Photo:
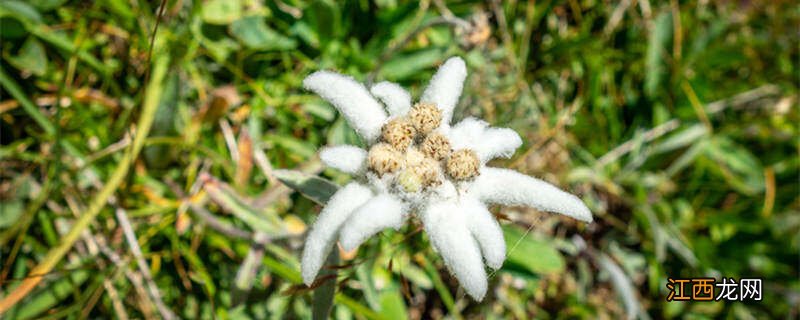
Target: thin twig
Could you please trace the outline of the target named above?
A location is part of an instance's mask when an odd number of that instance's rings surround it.
[[[114,212],[122,229],[131,251],[135,258],[139,269],[147,285],[150,294],[156,305],[156,306],[163,319],[174,319],[175,317],[171,310],[167,308],[162,299],[159,291],[150,273],[149,266],[144,258],[134,231],[128,219],[124,209],[119,208]]]

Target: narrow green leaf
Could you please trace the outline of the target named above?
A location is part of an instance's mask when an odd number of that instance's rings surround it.
[[[381,314],[388,319],[408,319],[408,315],[406,306],[398,287],[396,284],[392,284],[392,285],[381,291],[379,298],[381,307]]]
[[[275,170],[273,173],[278,179],[289,187],[299,192],[311,200],[319,204],[324,205],[333,194],[338,190],[338,186],[328,180],[319,177],[293,170]]]
[[[672,15],[668,10],[660,14],[656,17],[654,26],[650,33],[648,45],[645,60],[646,67],[645,82],[645,93],[651,97],[655,96],[663,79],[665,71],[665,56],[668,45],[672,35]]]
[[[551,243],[542,240],[534,239],[528,235],[527,237],[524,232],[518,228],[506,226],[504,228],[504,236],[508,250],[508,254],[507,263],[519,265],[531,273],[551,273],[564,271],[565,263],[562,256]]]
[[[22,1],[10,0],[6,0],[4,1],[0,1],[0,17],[7,16],[16,18],[29,20],[35,22],[42,22],[42,17],[36,8],[32,6],[28,3]]]
[[[48,119],[39,109],[25,94],[20,86],[6,73],[4,69],[0,65],[0,85],[8,91],[12,97],[14,97],[37,124],[44,129],[45,133],[50,134],[50,135],[55,133],[55,128],[51,122]]]
[[[356,314],[360,315],[368,319],[374,320],[389,319],[382,316],[374,311],[352,299],[343,294],[340,293],[335,296],[335,301],[345,306]]]
[[[751,195],[763,191],[765,186],[763,172],[763,168],[756,157],[746,149],[738,145],[731,140],[725,137],[714,137],[708,144],[704,154],[720,165],[712,166],[732,187],[743,193]]]
[[[264,17],[258,16],[248,16],[237,20],[231,25],[230,30],[233,35],[248,48],[266,50],[286,50],[296,47],[296,41],[277,32],[266,25]]]
[[[271,212],[259,213],[253,208],[242,200],[231,188],[219,181],[213,178],[209,178],[204,185],[204,188],[213,201],[238,218],[255,230],[261,231],[272,237],[284,235],[286,231],[280,218]]]
[[[382,68],[381,73],[385,78],[395,81],[405,79],[416,74],[421,74],[421,71],[431,68],[434,66],[444,58],[442,50],[435,48],[431,48],[404,55],[401,55],[388,61]]]
[[[312,298],[312,311],[313,319],[317,320],[328,319],[333,305],[337,281],[335,276],[337,273],[335,269],[329,269],[323,268],[319,276],[321,278],[326,276],[335,275],[333,277],[315,289],[314,290]],[[325,264],[328,265],[335,265],[339,263],[338,251],[334,249],[329,255]]]

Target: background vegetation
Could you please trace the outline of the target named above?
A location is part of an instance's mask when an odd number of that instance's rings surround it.
[[[160,2],[124,1],[0,0],[0,97],[0,307],[6,319],[46,318],[306,318],[332,305],[333,318],[673,318],[797,318],[800,299],[800,218],[798,76],[800,9],[794,1],[470,1],[376,1],[286,0],[264,3],[253,0],[166,1],[158,24]],[[581,196],[597,217],[592,225],[525,208],[492,208],[505,229],[510,255],[502,269],[491,273],[490,291],[483,303],[469,300],[446,270],[416,222],[398,232],[386,232],[340,259],[313,291],[300,284],[298,259],[304,232],[335,185],[346,182],[346,175],[322,168],[315,151],[325,144],[361,143],[331,106],[301,88],[301,79],[317,69],[334,69],[365,81],[392,80],[407,86],[416,97],[441,61],[452,55],[464,56],[470,72],[455,118],[478,116],[521,133],[526,143],[511,159],[495,163],[544,178]],[[665,302],[667,278],[703,277],[763,277],[763,302]]]

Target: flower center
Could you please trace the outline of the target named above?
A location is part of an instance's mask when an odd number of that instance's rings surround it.
[[[407,115],[410,121],[420,134],[427,135],[440,126],[442,119],[442,114],[435,104],[421,102],[414,105]]]
[[[446,163],[446,171],[449,176],[455,180],[467,180],[479,175],[479,168],[480,164],[477,155],[474,151],[467,149],[461,149],[451,153]]]
[[[381,142],[373,145],[368,152],[368,170],[380,177],[389,174],[394,174],[391,178],[393,189],[408,193],[415,193],[425,189],[441,185],[446,177],[456,181],[467,180],[479,175],[480,163],[475,152],[468,149],[461,149],[454,152],[448,139],[443,134],[433,131],[440,126],[442,119],[441,111],[434,104],[424,103],[417,103],[406,116],[393,119],[386,123],[381,130]]]

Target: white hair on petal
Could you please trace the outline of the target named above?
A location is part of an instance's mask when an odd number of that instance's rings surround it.
[[[460,208],[453,202],[441,202],[431,204],[425,209],[422,215],[423,223],[433,246],[440,254],[448,268],[468,294],[478,301],[482,300],[487,290],[488,284],[480,251],[476,242],[466,225],[466,220],[462,212],[457,212]]]
[[[471,149],[475,151],[483,164],[494,158],[501,157],[510,157],[514,152],[518,148],[522,145],[522,141],[519,135],[513,130],[506,128],[490,128],[488,122],[474,118],[466,118],[451,128],[449,132],[449,137],[451,144],[454,149]]]
[[[370,92],[376,97],[382,101],[392,117],[402,116],[406,114],[411,107],[411,95],[402,87],[395,83],[384,81],[374,85],[370,88]]]
[[[337,108],[355,131],[369,142],[375,141],[380,135],[381,127],[387,118],[386,113],[381,105],[375,100],[364,86],[350,77],[327,71],[318,71],[305,78],[303,84],[305,88],[318,94]]]
[[[452,57],[445,62],[438,70],[423,93],[420,101],[423,102],[435,103],[442,112],[443,118],[442,120],[443,124],[449,123],[452,117],[454,109],[463,90],[463,84],[467,74],[466,65],[463,59],[459,57]]]
[[[492,159],[499,157],[508,158],[512,156],[517,148],[518,148],[522,145],[522,141],[519,135],[514,130],[506,128],[489,128],[484,131],[483,138],[479,142],[476,151],[482,163],[485,163]]]
[[[478,243],[487,265],[494,269],[499,269],[502,265],[506,256],[506,246],[502,230],[498,222],[492,214],[483,203],[469,196],[462,197],[460,204],[463,208],[467,223],[469,229]]]
[[[590,211],[580,199],[544,181],[507,169],[483,167],[480,174],[469,188],[469,193],[484,203],[497,203],[510,206],[519,205],[529,206],[544,211],[560,213],[590,223],[593,219]]]
[[[403,203],[391,195],[387,194],[381,194],[368,201],[356,210],[345,223],[340,232],[340,242],[344,250],[349,251],[355,249],[368,238],[384,229],[389,228],[399,229],[405,220],[404,208]]]
[[[472,149],[479,142],[482,137],[482,135],[489,124],[482,120],[471,117],[469,117],[454,125],[448,132],[448,137],[450,140],[451,146],[454,150],[463,149]]]
[[[334,146],[322,148],[319,154],[322,161],[326,165],[346,173],[354,174],[359,172],[365,168],[365,166],[367,155],[367,151],[358,147],[347,145],[343,145],[341,146]]]
[[[336,237],[341,226],[352,213],[357,208],[370,199],[373,195],[370,189],[357,183],[350,183],[335,193],[330,199],[325,207],[320,213],[318,218],[311,229],[306,239],[301,261],[301,271],[303,280],[305,284],[310,285],[314,280],[335,242]]]

